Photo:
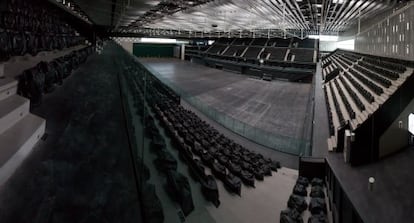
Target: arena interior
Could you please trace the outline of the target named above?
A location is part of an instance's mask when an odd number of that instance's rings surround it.
[[[7,223],[235,223],[409,223],[414,219],[414,96],[414,1],[402,0],[107,0],[0,0],[0,223]]]

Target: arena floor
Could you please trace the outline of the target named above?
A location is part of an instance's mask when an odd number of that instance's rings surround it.
[[[312,89],[311,84],[276,81],[269,82],[234,73],[216,69],[193,63],[176,59],[150,58],[142,58],[138,59],[146,66],[149,67],[167,84],[187,94],[187,97],[194,97],[201,101],[204,105],[209,106],[233,118],[241,121],[253,127],[267,131],[273,135],[298,139],[302,138],[304,134],[305,123],[307,116],[311,114],[308,108],[308,102]]]

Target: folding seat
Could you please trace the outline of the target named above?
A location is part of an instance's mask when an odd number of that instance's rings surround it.
[[[291,195],[290,196],[288,202],[288,207],[292,209],[296,209],[299,213],[301,213],[308,208],[308,204],[307,204],[305,199],[304,197],[293,194]]]
[[[43,91],[44,87],[45,79],[44,73],[40,72],[39,71],[37,67],[34,67],[34,68],[24,71],[22,75],[19,76],[19,80],[18,89],[19,94],[24,96],[30,99],[31,100],[31,104],[35,105],[39,105],[41,103]]]
[[[33,34],[26,34],[26,40],[27,52],[33,56],[37,55],[38,51],[38,41],[37,37]]]
[[[280,223],[303,223],[303,219],[300,213],[295,209],[289,209],[281,211],[280,218]]]
[[[56,71],[56,83],[60,85],[64,84],[63,83],[64,69],[64,68],[61,63],[60,63],[56,60],[55,60],[51,62],[51,64],[54,68]]]
[[[216,181],[212,175],[207,175],[206,178],[206,180],[202,181],[202,193],[205,198],[209,201],[210,201],[217,207],[220,205],[218,188],[217,185]]]
[[[183,175],[177,172],[173,171],[168,171],[167,176],[167,182],[166,187],[167,191],[171,197],[173,197],[174,200],[180,204],[181,209],[183,212],[185,216],[187,216],[194,210],[194,206],[192,197],[191,188],[188,179]]]
[[[7,61],[10,57],[12,50],[12,43],[10,39],[9,32],[3,31],[5,32],[0,32],[0,61]]]
[[[45,77],[45,81],[44,88],[45,93],[49,93],[53,91],[55,88],[55,84],[58,82],[57,77],[58,76],[57,71],[51,63],[48,63],[43,61],[38,64],[38,66],[39,70],[44,73]]]
[[[24,33],[22,32],[13,32],[15,33],[11,33],[12,43],[13,46],[12,53],[15,56],[21,56],[25,54],[27,49],[26,48],[26,38]]]
[[[7,12],[3,14],[3,24],[4,28],[12,30],[17,30],[16,27],[17,19],[16,14],[14,14],[10,12]]]
[[[225,187],[229,190],[239,195],[241,195],[241,180],[240,178],[236,176],[231,173],[229,173],[222,179]]]
[[[143,211],[147,221],[155,223],[163,223],[164,221],[164,213],[162,207],[161,201],[159,199],[156,193],[155,186],[152,184],[144,183],[143,186],[142,193]]]

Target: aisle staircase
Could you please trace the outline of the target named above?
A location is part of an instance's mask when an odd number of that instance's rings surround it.
[[[35,144],[36,144],[45,132],[46,121],[45,120],[34,115],[29,112],[30,106],[30,101],[27,99],[16,94],[18,82],[13,78],[1,76],[0,79],[0,187],[5,183],[23,161],[30,153]]]

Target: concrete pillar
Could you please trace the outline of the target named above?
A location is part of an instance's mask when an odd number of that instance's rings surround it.
[[[181,60],[185,60],[185,44],[181,44]]]

